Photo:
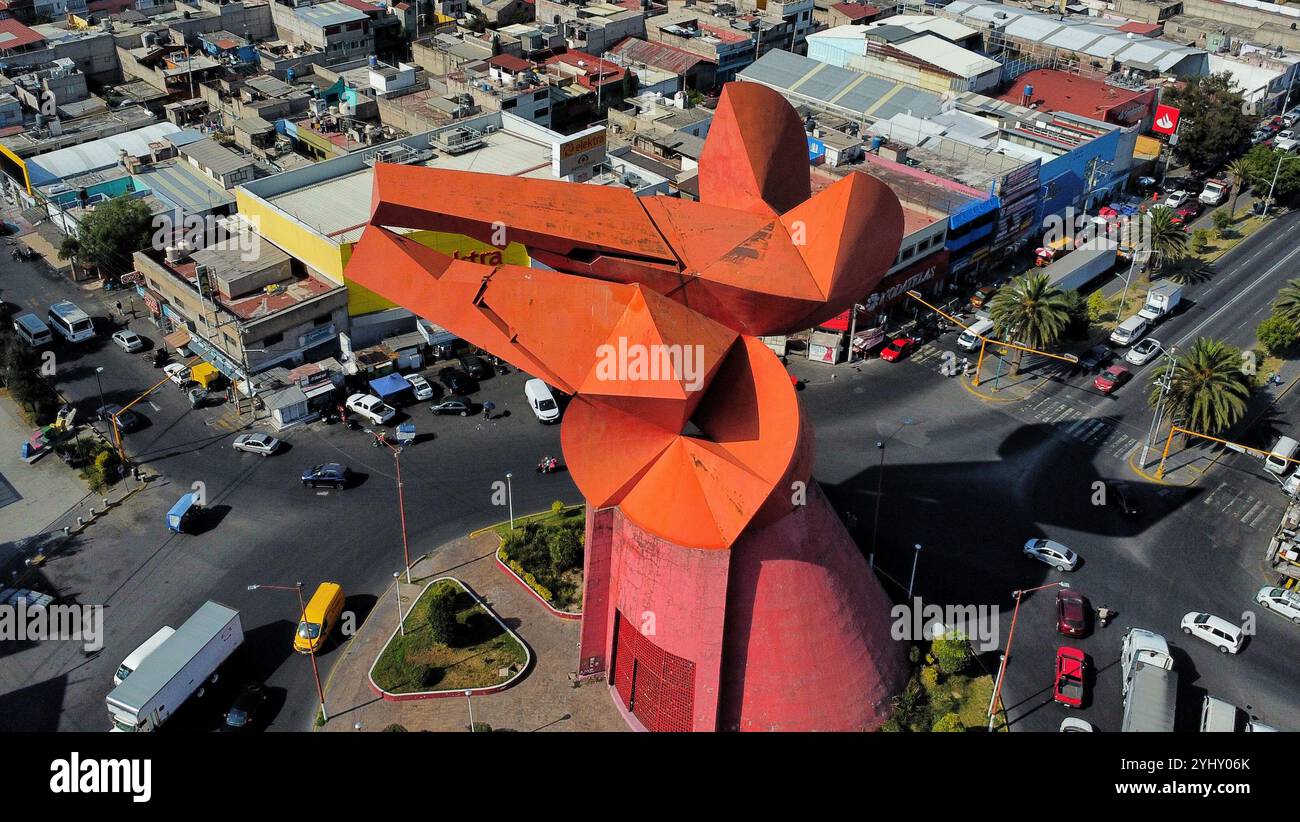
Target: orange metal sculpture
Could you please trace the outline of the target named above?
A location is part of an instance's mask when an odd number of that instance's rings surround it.
[[[371,219],[349,262],[346,277],[456,333],[573,396],[563,421],[562,440],[568,467],[592,509],[614,508],[640,533],[685,550],[726,550],[744,535],[777,525],[807,501],[797,491],[811,482],[812,442],[787,372],[757,336],[798,331],[837,315],[871,292],[893,262],[904,230],[902,209],[887,185],[856,172],[811,197],[805,134],[797,114],[777,93],[756,84],[733,83],[724,89],[700,162],[700,203],[665,197],[639,198],[625,189],[418,167],[377,165]],[[437,229],[493,244],[522,243],[538,267],[492,266],[449,257],[404,236],[403,229]],[[868,710],[860,724],[874,724],[877,716]]]

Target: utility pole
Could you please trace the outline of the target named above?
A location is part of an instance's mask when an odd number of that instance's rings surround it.
[[[1161,391],[1153,417],[1152,423],[1142,450],[1139,464],[1139,468],[1145,468],[1152,443],[1159,429],[1163,416],[1165,403],[1171,384],[1173,371],[1176,364],[1176,348],[1170,348],[1165,354],[1167,361],[1166,371],[1160,383]]]

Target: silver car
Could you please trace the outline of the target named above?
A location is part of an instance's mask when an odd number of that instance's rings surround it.
[[[1078,564],[1078,555],[1066,546],[1051,540],[1038,538],[1028,540],[1023,547],[1024,554],[1056,568],[1061,571],[1073,571]]]
[[[1160,353],[1162,346],[1158,340],[1149,337],[1140,341],[1129,350],[1125,356],[1125,360],[1129,363],[1136,366],[1143,366]]]
[[[134,353],[144,348],[144,341],[136,334],[129,330],[121,330],[112,334],[110,339],[127,353]]]
[[[231,446],[236,450],[267,456],[271,456],[279,449],[281,442],[276,438],[264,433],[256,433],[254,434],[242,434],[236,437]]]

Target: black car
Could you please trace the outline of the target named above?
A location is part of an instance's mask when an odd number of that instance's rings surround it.
[[[466,397],[453,395],[446,397],[439,402],[430,406],[429,410],[435,415],[454,414],[462,416],[468,416],[472,411],[472,404]]]
[[[1079,366],[1086,371],[1098,370],[1109,362],[1114,356],[1114,350],[1105,344],[1100,344],[1093,347],[1079,359]]]
[[[125,434],[138,429],[143,423],[143,419],[132,410],[123,410],[121,405],[115,404],[108,404],[97,409],[97,414],[100,420],[108,423],[114,414],[117,414],[116,420],[120,432]]]
[[[463,395],[472,393],[478,389],[476,381],[466,373],[456,368],[448,367],[440,370],[438,376],[439,380],[449,393],[455,395]]]
[[[350,476],[349,468],[339,463],[326,463],[311,467],[303,472],[301,478],[304,487],[332,487],[336,489],[342,489],[346,486]]]
[[[487,379],[493,375],[494,371],[491,365],[481,357],[476,355],[468,355],[460,357],[459,362],[462,370],[471,377],[476,380],[482,380]]]
[[[1141,515],[1141,509],[1138,504],[1136,494],[1132,486],[1125,482],[1115,481],[1106,481],[1107,502],[1114,506],[1122,514],[1129,517],[1135,517]]]
[[[245,685],[224,717],[224,721],[221,727],[221,732],[233,732],[246,731],[252,727],[260,706],[268,699],[264,686],[260,683],[252,682]]]

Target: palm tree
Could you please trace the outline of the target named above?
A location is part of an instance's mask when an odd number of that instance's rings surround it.
[[[1226,169],[1229,175],[1233,178],[1234,186],[1230,208],[1230,214],[1235,217],[1235,210],[1238,196],[1251,177],[1249,167],[1243,158],[1239,157],[1231,162]]]
[[[1176,215],[1173,209],[1162,206],[1156,206],[1147,211],[1145,219],[1148,247],[1158,254],[1159,267],[1163,268],[1176,262],[1186,254],[1188,243],[1188,236],[1184,231],[1182,226],[1174,221]]]
[[[1033,348],[1041,349],[1056,342],[1061,336],[1069,322],[1069,302],[1064,293],[1048,284],[1048,276],[1044,273],[1029,272],[1014,279],[999,291],[990,301],[989,312],[997,333],[1001,338]],[[1012,374],[1017,374],[1024,352],[1017,350],[1012,363]]]
[[[1180,425],[1201,433],[1214,434],[1232,425],[1245,414],[1250,391],[1248,378],[1243,372],[1240,351],[1219,340],[1201,337],[1197,339],[1191,349],[1176,358],[1166,399],[1172,418]],[[1158,374],[1150,386],[1149,402],[1153,406],[1158,405],[1162,391]]]
[[[1274,304],[1274,312],[1283,316],[1292,322],[1300,325],[1300,279],[1291,279],[1281,288]]]

